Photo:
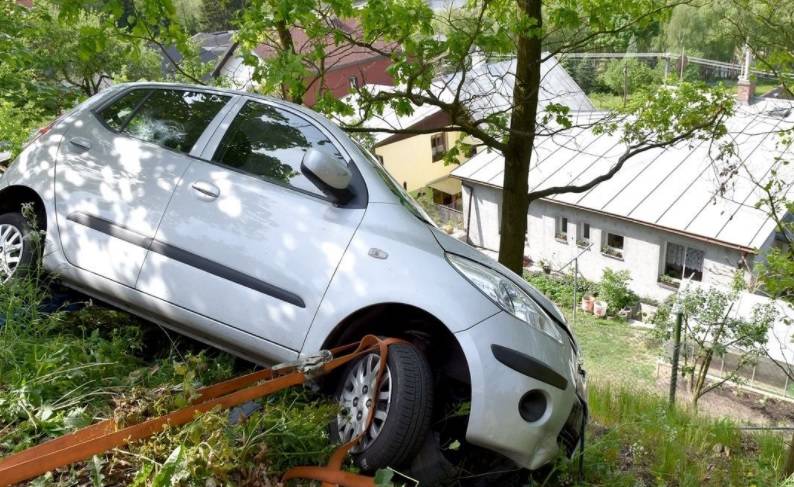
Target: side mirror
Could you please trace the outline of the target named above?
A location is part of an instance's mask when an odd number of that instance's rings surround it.
[[[350,195],[351,197],[349,188],[352,180],[352,173],[345,163],[340,160],[321,151],[312,148],[307,150],[303,158],[301,166],[304,173],[312,182],[316,184],[325,192],[333,196],[338,200],[349,199]]]

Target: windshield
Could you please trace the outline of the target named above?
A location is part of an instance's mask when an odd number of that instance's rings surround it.
[[[437,226],[429,215],[425,211],[392,177],[383,166],[371,152],[356,142],[356,145],[365,156],[371,167],[372,167],[388,188],[399,200],[401,204],[419,219],[437,228]]]

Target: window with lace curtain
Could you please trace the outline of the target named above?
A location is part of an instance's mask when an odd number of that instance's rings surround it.
[[[680,279],[684,278],[696,281],[702,281],[704,257],[704,251],[690,247],[668,242],[666,246],[665,257],[665,262],[663,275],[675,279]]]

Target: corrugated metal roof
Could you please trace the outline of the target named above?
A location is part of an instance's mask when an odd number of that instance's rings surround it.
[[[440,76],[433,81],[430,91],[441,100],[448,102],[454,100],[457,88],[462,84],[459,100],[471,109],[475,117],[482,117],[487,114],[509,111],[512,103],[512,96],[515,77],[515,59],[494,62],[480,62],[467,72],[464,80],[462,73]],[[584,92],[553,56],[541,65],[541,90],[539,98],[539,111],[552,103],[568,106],[573,111],[585,112],[596,110]],[[409,115],[398,115],[393,109],[386,107],[382,115],[370,117],[363,125],[374,129],[404,129],[409,128],[440,111],[438,107],[427,104],[413,107],[414,111]],[[380,85],[365,85],[364,89],[374,94],[396,88]],[[356,123],[366,115],[358,111],[353,117],[345,117],[339,121],[348,124]],[[392,134],[381,132],[372,132],[376,143],[388,138]],[[356,95],[349,95],[345,99],[355,105]]]
[[[720,178],[717,172],[722,163],[714,162],[710,156],[713,146],[707,142],[683,143],[671,148],[648,151],[629,160],[613,178],[581,194],[568,193],[552,196],[549,200],[621,217],[720,242],[728,245],[753,249],[759,248],[774,229],[774,223],[764,211],[753,207],[763,196],[753,181],[766,181],[772,168],[780,157],[793,157],[791,147],[782,145],[776,133],[794,127],[794,103],[769,100],[759,102],[749,107],[742,107],[727,121],[728,137],[736,144],[740,169],[722,195],[719,189]],[[538,139],[529,174],[530,191],[556,186],[582,184],[609,170],[623,152],[625,147],[616,135],[597,135],[588,129],[571,129],[567,134]],[[503,185],[504,160],[500,153],[493,151],[480,153],[453,171],[452,175],[464,180],[499,187]],[[786,181],[794,181],[794,166],[781,167],[785,174],[778,174]],[[785,114],[780,111],[781,106],[792,109]]]

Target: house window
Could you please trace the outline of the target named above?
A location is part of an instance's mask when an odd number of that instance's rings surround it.
[[[624,250],[624,237],[621,235],[610,233],[606,233],[605,236],[602,247],[602,253],[614,257],[622,259]]]
[[[358,76],[350,76],[349,79],[349,83],[351,88],[355,90],[356,89],[359,87],[359,81],[357,77]]]
[[[590,224],[585,222],[580,222],[578,230],[577,241],[576,240],[577,245],[581,247],[587,247],[590,243]]]
[[[445,134],[436,134],[431,136],[431,141],[432,159],[434,162],[442,159],[447,151]]]
[[[555,238],[559,240],[567,240],[567,233],[568,221],[567,217],[557,216],[555,220]]]
[[[702,281],[702,274],[704,259],[704,251],[673,243],[668,242],[666,247],[664,268],[663,275],[676,280],[683,278],[691,279],[697,281]]]

